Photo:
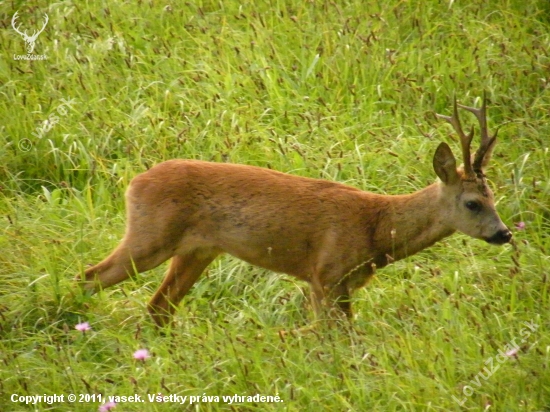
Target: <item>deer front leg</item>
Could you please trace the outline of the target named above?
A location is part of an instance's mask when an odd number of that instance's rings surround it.
[[[319,277],[313,277],[311,284],[311,301],[316,320],[320,320],[324,317],[333,318],[341,318],[344,314],[348,320],[352,320],[352,311],[350,297],[350,292],[347,283],[343,281],[331,286],[324,285],[322,281]]]
[[[340,314],[344,314],[346,318],[350,321],[353,319],[353,316],[351,300],[351,294],[346,284],[338,284],[330,289],[328,295],[328,299],[330,300],[332,308],[340,311]]]

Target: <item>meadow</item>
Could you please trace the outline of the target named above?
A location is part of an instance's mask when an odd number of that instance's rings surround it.
[[[455,0],[237,1],[157,2],[151,1],[37,2],[0,2],[0,409],[4,411],[116,411],[550,411],[550,296],[550,3],[545,0]],[[459,157],[460,145],[450,126],[435,118],[434,113],[450,114],[454,95],[460,103],[479,107],[484,91],[488,97],[489,127],[499,138],[488,173],[501,218],[514,232],[514,243],[498,247],[457,234],[424,251],[380,270],[371,284],[354,295],[355,322],[349,327],[323,329],[299,336],[291,331],[308,325],[313,318],[307,285],[287,276],[262,270],[225,255],[217,259],[180,305],[172,328],[159,332],[145,308],[162,279],[166,264],[88,298],[75,286],[74,277],[107,256],[124,234],[124,191],[133,177],[165,159],[186,158],[264,166],[287,173],[336,181],[377,193],[398,194],[417,191],[436,179],[431,160],[438,144],[445,140]],[[46,57],[27,61],[24,40],[12,27],[12,16],[18,11],[18,24],[30,33],[43,25],[45,12],[49,19],[31,54]],[[476,123],[473,115],[461,113],[466,126]]]

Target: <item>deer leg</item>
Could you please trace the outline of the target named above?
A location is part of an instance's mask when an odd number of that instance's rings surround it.
[[[127,241],[123,241],[108,257],[98,264],[86,270],[84,274],[83,285],[84,289],[93,293],[97,292],[99,289],[108,287],[116,284],[128,278],[130,274],[143,272],[154,268],[170,258],[172,253],[170,248],[161,248],[152,247],[148,248],[140,247],[139,248],[130,246]]]
[[[316,319],[320,319],[324,311],[326,315],[332,315],[336,309],[338,312],[338,318],[343,312],[349,320],[352,318],[352,311],[350,297],[350,291],[347,283],[344,278],[334,285],[326,284],[322,276],[313,276],[311,280],[311,300]]]
[[[156,324],[161,327],[168,324],[178,304],[196,282],[204,270],[214,259],[220,253],[213,251],[206,253],[199,251],[194,251],[185,255],[175,255],[172,259],[169,269],[163,282],[149,303],[148,308],[151,315]]]
[[[320,281],[320,280],[317,276],[313,276],[310,283],[310,298],[311,304],[314,312],[314,316],[315,322],[323,318],[324,301],[325,295],[324,288]]]
[[[347,319],[351,321],[353,316],[352,307],[350,298],[351,298],[348,286],[341,283],[334,286],[329,289],[328,298],[333,308],[337,309],[346,316]]]
[[[308,326],[294,330],[294,333],[302,334],[311,332],[320,327],[333,326],[335,318],[338,324],[339,320],[343,320],[343,313],[350,321],[352,317],[351,304],[349,297],[349,293],[347,285],[343,285],[339,284],[333,287],[325,287],[319,277],[313,276],[310,282],[311,289],[310,298],[314,313],[314,322]]]

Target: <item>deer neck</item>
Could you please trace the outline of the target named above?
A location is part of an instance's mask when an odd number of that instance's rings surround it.
[[[385,245],[385,257],[390,264],[392,260],[398,260],[414,254],[432,245],[438,241],[452,234],[455,230],[448,226],[448,213],[443,197],[441,183],[437,182],[417,192],[407,195],[390,196],[388,214],[384,225],[384,232],[385,241],[378,244]]]

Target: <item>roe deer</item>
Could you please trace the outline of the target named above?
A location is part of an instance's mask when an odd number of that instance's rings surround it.
[[[417,192],[405,195],[385,195],[370,193],[335,182],[294,176],[259,167],[190,160],[170,160],[157,165],[133,179],[126,194],[127,208],[127,229],[121,244],[102,262],[86,270],[82,282],[85,289],[92,292],[117,284],[135,273],[149,270],[172,258],[166,277],[147,307],[159,327],[169,323],[175,308],[214,258],[224,252],[268,270],[289,274],[310,283],[313,308],[318,316],[323,305],[340,308],[348,317],[352,316],[350,295],[354,290],[365,285],[376,269],[413,254],[458,231],[493,244],[504,244],[511,240],[512,235],[495,210],[493,195],[483,174],[497,138],[488,135],[485,96],[481,109],[459,106],[477,115],[481,131],[481,144],[474,157],[469,155],[474,129],[467,135],[462,131],[455,98],[452,117],[437,115],[451,123],[460,138],[464,166],[458,168],[450,147],[440,142],[433,159],[433,167],[440,180]]]

